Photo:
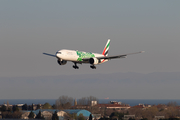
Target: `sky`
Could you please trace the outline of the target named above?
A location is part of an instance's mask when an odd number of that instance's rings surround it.
[[[110,1],[106,0],[92,1],[85,1],[81,0],[73,1],[62,1],[56,0],[52,1],[42,0],[31,0],[27,1],[19,0],[5,0],[0,2],[0,77],[2,78],[7,77],[12,79],[15,77],[33,77],[48,76],[71,75],[75,75],[92,74],[129,73],[133,72],[138,73],[148,74],[156,72],[180,72],[180,66],[179,62],[180,56],[179,52],[180,38],[180,22],[179,7],[180,1],[176,0],[163,0],[155,1],[157,0],[145,1],[141,0],[131,1],[122,1],[118,0]],[[97,70],[92,70],[87,63],[87,65],[79,65],[80,69],[75,71],[72,67],[73,63],[69,62],[63,66],[59,66],[56,59],[42,54],[44,52],[54,54],[61,49],[69,49],[76,50],[99,53],[102,53],[104,46],[109,38],[111,39],[109,55],[114,55],[145,51],[145,53],[135,55],[131,55],[124,59],[120,59],[112,60],[101,65],[97,65]]]
[[[169,100],[169,102],[173,101],[176,99],[180,99],[179,96],[180,96],[179,87],[180,82],[179,80],[180,76],[179,72],[171,72],[173,73],[167,72],[159,73],[151,73],[147,74],[139,73],[120,73],[98,74],[92,74],[70,75],[49,76],[33,77],[25,77],[1,78],[0,91],[0,99],[8,99],[5,102],[9,99],[57,99],[63,95],[78,99],[84,97],[94,96],[98,99],[103,99],[105,98],[114,99],[164,99]]]

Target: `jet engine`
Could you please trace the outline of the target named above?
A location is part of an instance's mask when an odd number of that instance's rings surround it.
[[[68,61],[62,60],[63,61],[57,60],[57,63],[60,65],[65,65],[67,62]]]
[[[90,64],[95,65],[100,63],[100,59],[99,61],[98,59],[94,57],[95,58],[90,58],[89,61]]]

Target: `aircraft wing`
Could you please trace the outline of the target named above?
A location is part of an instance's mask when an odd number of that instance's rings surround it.
[[[51,57],[56,57],[56,55],[51,54],[47,53],[43,53],[44,55],[53,56]]]
[[[95,58],[99,59],[106,59],[110,60],[111,59],[122,58],[126,58],[127,55],[138,54],[139,53],[143,53],[145,51],[141,51],[141,52],[132,53],[119,55],[112,56],[108,56],[98,57]],[[89,58],[83,58],[84,61],[91,59]]]

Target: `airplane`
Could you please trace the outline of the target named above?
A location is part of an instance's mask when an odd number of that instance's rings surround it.
[[[76,65],[79,64],[86,63],[90,64],[90,68],[95,69],[96,69],[96,66],[95,65],[101,64],[106,62],[112,59],[121,58],[126,58],[127,55],[137,54],[139,53],[143,53],[144,51],[137,52],[133,53],[125,54],[120,55],[108,56],[109,48],[110,44],[110,40],[109,38],[106,44],[102,53],[102,54],[87,52],[75,50],[70,50],[64,49],[57,51],[55,55],[47,53],[43,53],[44,55],[53,56],[51,57],[56,57],[57,59],[57,63],[60,65],[64,65],[69,61],[73,62],[75,64],[72,66],[74,69],[78,69],[80,68]]]

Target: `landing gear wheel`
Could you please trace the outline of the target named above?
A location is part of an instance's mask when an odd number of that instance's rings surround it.
[[[93,65],[89,66],[93,69],[96,69],[96,66]]]
[[[80,69],[79,68],[76,64],[72,66],[74,67],[72,68],[76,69]]]

